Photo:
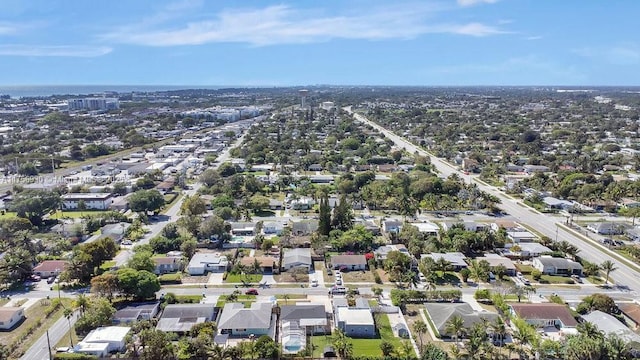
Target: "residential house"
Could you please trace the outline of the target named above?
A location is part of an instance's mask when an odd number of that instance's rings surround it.
[[[302,198],[291,200],[290,205],[291,209],[296,210],[302,211],[309,210],[315,205],[315,200],[314,202],[313,198],[307,197],[302,197]]]
[[[426,311],[432,322],[440,337],[453,337],[453,335],[447,331],[447,325],[452,318],[458,316],[464,321],[464,328],[469,329],[476,323],[481,323],[485,320],[491,322],[498,317],[498,314],[491,312],[479,312],[475,310],[467,303],[426,303],[425,305]]]
[[[269,199],[269,209],[272,210],[282,210],[284,209],[284,205],[283,201],[274,199]]]
[[[410,225],[415,226],[421,233],[426,235],[427,236],[438,236],[438,235],[440,231],[440,227],[436,224],[432,222],[413,222],[415,223],[410,223]]]
[[[64,271],[67,265],[68,265],[68,261],[64,260],[45,260],[33,268],[33,274],[34,274],[43,278],[55,277],[59,275],[63,271]]]
[[[525,173],[530,174],[538,172],[549,172],[550,170],[550,168],[546,166],[538,165],[524,165],[523,167]]]
[[[508,257],[529,258],[537,257],[543,254],[547,254],[552,252],[551,249],[539,243],[535,242],[521,242],[516,245],[520,248],[517,252],[511,249],[517,244],[510,243],[504,245],[507,251],[504,255]]]
[[[520,225],[513,221],[509,220],[504,220],[500,219],[502,220],[497,220],[493,222],[490,226],[491,226],[491,230],[496,231],[497,231],[501,228],[503,228],[508,231],[517,229],[521,228]]]
[[[221,333],[225,333],[234,336],[243,336],[254,335],[256,338],[262,335],[268,335],[273,338],[275,330],[275,314],[272,313],[273,305],[269,302],[253,302],[250,308],[245,308],[244,303],[226,303],[217,322],[217,326]]]
[[[572,209],[574,205],[571,201],[563,200],[548,196],[543,198],[543,202],[545,205],[546,209],[551,210],[563,210],[568,211]]]
[[[180,270],[181,263],[182,257],[177,257],[168,256],[164,257],[154,257],[153,260],[155,265],[154,272],[157,275],[176,272],[176,271]]]
[[[640,201],[628,198],[625,198],[621,199],[618,205],[622,208],[635,208],[640,207]]]
[[[196,253],[189,262],[187,266],[187,270],[190,275],[202,275],[207,272],[223,272],[227,270],[228,264],[228,260],[226,256],[215,253]]]
[[[515,276],[517,271],[516,267],[513,262],[509,258],[495,254],[488,253],[483,257],[479,257],[474,260],[479,262],[483,260],[488,261],[491,271],[497,266],[501,265],[505,267],[507,271],[506,270],[506,275],[511,276]]]
[[[0,307],[0,330],[10,330],[17,324],[25,318],[24,309],[20,307]]]
[[[392,233],[397,234],[399,233],[401,229],[403,224],[401,221],[393,219],[387,219],[389,220],[384,220],[382,223],[382,229],[384,233],[388,234]]]
[[[156,327],[159,330],[166,332],[171,332],[184,333],[190,331],[194,325],[215,320],[215,304],[168,304],[164,309]]]
[[[550,303],[508,303],[509,311],[512,315],[517,316],[537,328],[554,327],[558,329],[575,329],[578,323],[571,313],[568,307],[562,304]]]
[[[447,231],[455,226],[461,226],[467,231],[479,232],[490,229],[487,224],[472,222],[466,221],[468,222],[452,222],[440,222],[443,231]]]
[[[379,247],[374,251],[374,255],[377,262],[381,263],[386,260],[389,253],[393,251],[398,251],[406,255],[411,256],[408,251],[404,244],[393,244],[391,245],[383,245]]]
[[[640,329],[640,306],[636,303],[619,303],[618,306],[627,323],[630,324],[632,329],[636,330]]]
[[[329,334],[331,331],[329,327],[328,315],[324,304],[316,304],[298,303],[300,304],[288,305],[280,305],[280,321],[283,327],[286,322],[296,323],[301,328],[306,329],[307,335]]]
[[[282,233],[286,225],[280,222],[274,221],[270,221],[268,222],[264,222],[263,225],[262,232],[266,235],[276,235],[280,236]]]
[[[308,166],[308,170],[311,171],[321,171],[323,170],[323,166],[320,164],[312,164]]]
[[[331,265],[333,269],[337,269],[349,271],[360,270],[366,270],[367,265],[367,261],[365,255],[332,255],[331,258]]]
[[[281,263],[281,268],[285,271],[292,269],[292,268],[303,267],[310,271],[312,267],[313,263],[311,255],[311,248],[296,248],[294,249],[285,249],[283,255]]]
[[[125,236],[127,231],[131,225],[131,224],[125,222],[121,222],[116,224],[108,224],[103,226],[100,230],[100,237],[108,237],[112,239],[116,242],[122,241]]]
[[[449,263],[451,268],[455,271],[458,271],[464,268],[467,268],[468,266],[466,262],[467,257],[463,253],[457,252],[448,252],[446,253],[439,253],[421,254],[421,259],[428,257],[432,259],[436,262],[440,261],[440,259],[443,259]]]
[[[549,256],[542,256],[532,259],[532,266],[544,274],[553,275],[582,275],[583,271],[583,267],[580,263],[564,258],[553,257]]]
[[[507,235],[508,238],[514,243],[529,242],[533,242],[537,240],[537,236],[530,232],[526,230],[522,229],[512,229],[506,231]]]
[[[109,209],[112,203],[112,195],[109,193],[69,193],[61,196],[63,210],[77,210],[83,205],[86,210],[105,210]]]
[[[103,357],[105,353],[120,352],[125,349],[126,342],[126,338],[131,329],[130,327],[116,326],[109,326],[105,327],[100,327],[91,331],[82,341],[78,343],[74,350],[75,352]]]
[[[264,274],[269,274],[273,273],[274,268],[276,268],[276,258],[269,256],[261,256],[253,257],[249,256],[245,256],[240,259],[240,263],[247,268],[253,268],[257,262],[258,267],[257,272]]]
[[[231,227],[231,234],[237,236],[255,236],[255,229],[256,223],[252,222],[232,222],[230,223]]]
[[[347,301],[335,301],[338,300],[347,300],[345,299],[334,299],[334,310],[335,326],[342,331],[349,337],[360,338],[371,338],[376,336],[375,323],[371,309],[366,302],[356,300],[356,306],[352,307],[349,307]]]
[[[151,320],[153,318],[159,313],[160,309],[160,302],[148,302],[146,303],[134,303],[130,304],[123,308],[117,310],[113,317],[113,324],[127,324],[139,321]]]
[[[595,233],[603,235],[618,235],[623,233],[625,226],[621,224],[619,224],[612,222],[605,222],[601,223],[592,223],[587,225],[587,229]]]
[[[628,228],[625,232],[626,237],[631,241],[640,241],[640,228],[638,227],[631,227],[633,228]]]
[[[291,226],[292,228],[292,235],[297,236],[308,236],[318,230],[319,221],[315,219],[303,219],[305,220],[294,221]]]
[[[615,335],[629,345],[631,343],[636,343],[636,348],[640,343],[640,336],[622,323],[615,317],[599,310],[595,310],[588,314],[582,316],[583,320],[591,323],[597,327],[602,332],[606,335]]]

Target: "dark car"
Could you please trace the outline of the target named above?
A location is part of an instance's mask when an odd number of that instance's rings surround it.
[[[258,295],[258,290],[256,289],[250,289],[245,292],[246,295]]]

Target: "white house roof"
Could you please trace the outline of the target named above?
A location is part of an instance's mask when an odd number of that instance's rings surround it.
[[[420,232],[427,233],[437,233],[441,230],[437,224],[430,222],[424,222],[422,223],[410,223],[410,225],[415,226]]]
[[[116,326],[110,326],[106,327],[100,327],[96,329],[91,331],[82,341],[86,343],[109,342],[120,342],[124,340],[124,339],[131,329],[130,327]]]
[[[466,257],[463,253],[457,252],[448,252],[446,253],[439,253],[421,254],[421,259],[427,257],[431,258],[435,261],[437,261],[441,258],[443,258],[447,261],[453,266],[463,267],[467,267],[466,260],[465,262]]]
[[[207,265],[213,265],[226,266],[228,263],[226,256],[222,256],[218,254],[208,253],[196,253],[191,259],[189,263],[188,267],[195,267]]]
[[[599,330],[608,335],[612,334],[616,335],[626,342],[636,342],[640,343],[640,336],[619,321],[614,317],[608,314],[598,310],[582,316],[583,319],[597,326]]]
[[[521,252],[535,253],[539,254],[544,253],[551,252],[553,251],[549,248],[539,243],[535,242],[523,242],[525,243],[513,244],[505,244],[506,249],[516,245],[520,246]]]
[[[370,309],[357,309],[353,308],[340,307],[338,310],[338,317],[339,321],[344,321],[348,325],[374,325],[374,320]]]

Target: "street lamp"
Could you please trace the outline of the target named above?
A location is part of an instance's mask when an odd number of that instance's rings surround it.
[[[255,357],[255,346],[254,339],[255,341],[255,336],[254,334],[250,334],[249,337],[250,342],[251,340],[251,358],[254,359]]]
[[[58,289],[59,301],[61,298],[61,293],[60,284],[58,281],[57,285]],[[59,276],[60,270],[59,268],[56,268],[55,271],[57,275],[55,276],[57,277]],[[54,282],[55,284],[55,279]]]

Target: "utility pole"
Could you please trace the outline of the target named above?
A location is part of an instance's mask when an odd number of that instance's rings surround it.
[[[51,347],[49,335],[48,329],[46,332],[48,349],[48,354],[49,360],[52,360]]]

